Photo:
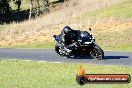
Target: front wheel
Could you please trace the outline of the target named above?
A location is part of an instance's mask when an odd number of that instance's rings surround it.
[[[64,49],[64,48],[58,45],[56,45],[55,48],[56,53],[60,56],[64,58],[66,57],[67,58],[71,57],[70,56]]]
[[[90,52],[91,57],[98,60],[102,60],[104,57],[104,53],[102,49],[97,45],[96,44]]]

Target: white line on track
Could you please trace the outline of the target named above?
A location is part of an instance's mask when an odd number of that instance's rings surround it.
[[[42,62],[54,63],[62,63],[60,62],[56,62],[44,61],[35,61],[37,62],[41,62],[44,63]]]
[[[52,63],[63,63],[61,62],[56,62],[44,61],[35,61],[36,62],[45,63],[43,62]],[[19,61],[17,60],[22,61],[32,61],[34,60],[26,60],[14,59],[10,59],[8,60]]]

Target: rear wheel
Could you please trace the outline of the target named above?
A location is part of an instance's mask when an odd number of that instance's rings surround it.
[[[102,60],[104,57],[104,53],[102,49],[97,45],[96,44],[90,52],[91,57],[98,60]]]

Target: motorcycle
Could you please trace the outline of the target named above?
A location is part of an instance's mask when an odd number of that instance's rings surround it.
[[[89,28],[89,30],[90,32],[84,31],[80,31],[79,36],[77,39],[77,41],[72,40],[70,40],[74,42],[69,46],[72,46],[71,50],[70,48],[71,52],[67,52],[66,48],[61,41],[61,36],[59,35],[55,35],[53,36],[56,42],[55,49],[56,53],[60,56],[62,57],[66,57],[68,58],[74,56],[72,57],[81,56],[90,56],[94,59],[101,60],[104,58],[104,53],[102,49],[95,43],[95,39],[92,34],[91,31],[91,28]]]

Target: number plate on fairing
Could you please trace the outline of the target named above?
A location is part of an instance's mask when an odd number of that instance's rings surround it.
[[[91,44],[91,42],[84,42],[84,44]]]

